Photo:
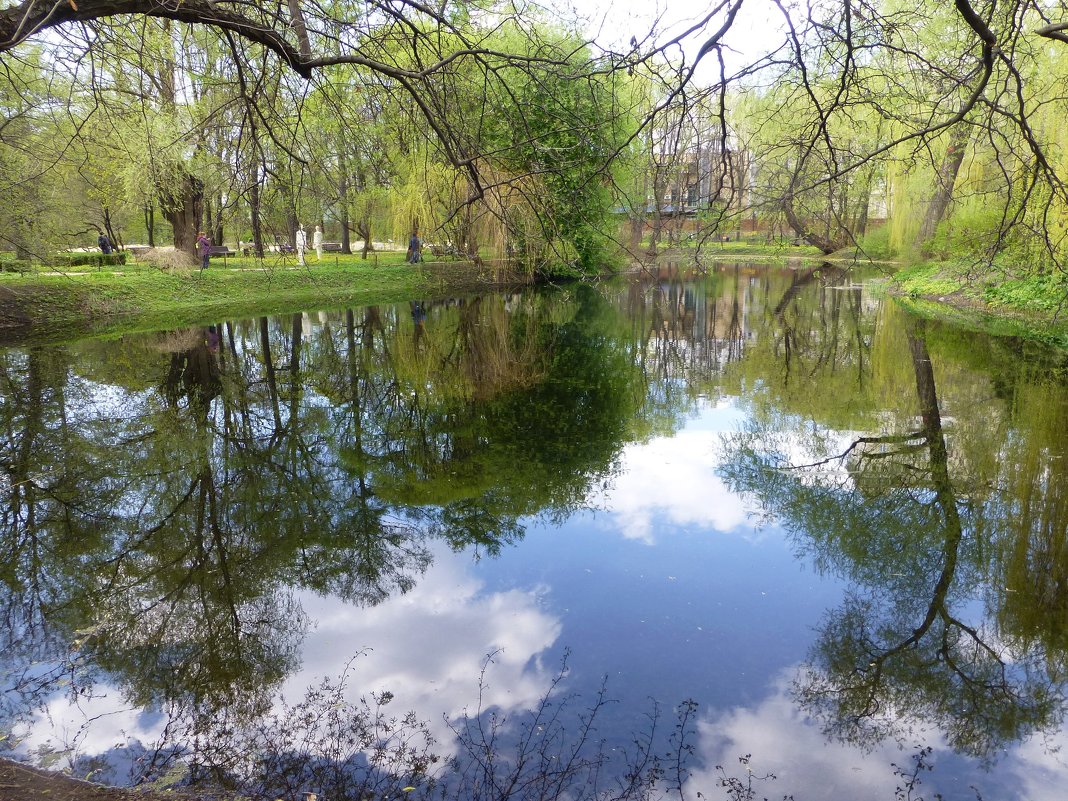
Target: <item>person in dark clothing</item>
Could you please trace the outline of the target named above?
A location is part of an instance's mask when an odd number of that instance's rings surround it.
[[[408,247],[406,260],[410,263],[414,264],[419,262],[421,259],[421,251],[422,243],[417,233],[413,233],[410,239]]]

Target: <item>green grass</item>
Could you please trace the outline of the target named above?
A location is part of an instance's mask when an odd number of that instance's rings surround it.
[[[888,290],[910,311],[926,318],[942,320],[967,329],[1040,341],[1062,348],[1068,347],[1068,303],[1068,285],[1062,275],[1043,275],[1020,278],[1007,278],[997,272],[976,273],[975,267],[958,262],[917,265],[900,271],[889,281]]]
[[[796,246],[786,242],[767,243],[762,236],[759,240],[722,242],[711,239],[704,242],[701,246],[701,254],[713,257],[720,255],[739,256],[757,256],[783,258],[788,257],[819,257],[824,256],[819,249],[809,245]],[[684,240],[679,245],[670,248],[662,241],[660,249],[696,250],[699,239]]]
[[[225,316],[247,316],[359,304],[384,303],[470,291],[494,283],[497,277],[488,270],[465,262],[406,264],[403,253],[387,253],[364,261],[358,256],[331,255],[318,264],[312,259],[302,268],[292,258],[283,260],[230,259],[213,259],[208,270],[190,269],[167,273],[144,263],[88,271],[77,269],[65,274],[31,274],[0,273],[0,326],[32,320],[29,331],[19,331],[19,339],[54,341],[89,335],[114,335],[133,330],[150,330],[210,322]]]
[[[959,269],[959,265],[933,264],[920,264],[900,270],[890,282],[897,292],[912,298],[927,298],[952,295],[967,291],[969,287],[966,277]]]

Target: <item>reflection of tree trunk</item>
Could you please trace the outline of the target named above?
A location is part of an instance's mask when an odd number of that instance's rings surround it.
[[[289,418],[290,426],[294,427],[298,412],[298,403],[300,395],[300,357],[302,345],[303,313],[296,313],[292,315],[291,328],[290,380],[290,407]]]
[[[947,609],[947,598],[956,569],[963,530],[948,469],[948,452],[943,432],[932,365],[924,337],[909,331],[908,336],[909,347],[914,370],[922,423],[922,435],[928,448],[930,477],[944,521],[943,566],[931,594],[931,600],[924,618],[909,637],[882,653],[874,662],[878,674],[883,663],[892,656],[917,643],[925,636],[940,615],[947,623],[953,620]]]
[[[362,345],[365,351],[369,352],[373,349],[374,335],[374,331],[382,329],[382,325],[380,312],[377,306],[370,306],[365,309],[363,325],[361,326],[362,340]]]
[[[362,407],[360,391],[360,362],[357,353],[354,312],[349,308],[346,312],[346,339],[350,386],[349,399],[352,418],[353,446],[357,456],[359,496],[361,508],[366,511],[368,491],[366,480],[365,456],[362,439]]]
[[[800,273],[793,273],[792,282],[774,309],[773,314],[777,317],[781,317],[788,305],[795,299],[802,288],[818,278],[829,276],[840,278],[847,274],[847,270],[827,261],[817,266]]]
[[[18,448],[11,469],[11,519],[17,521],[21,516],[25,521],[25,530],[33,537],[36,527],[35,481],[31,478],[33,463],[32,457],[36,449],[37,439],[43,428],[43,383],[41,375],[41,351],[37,348],[30,348],[27,357],[27,370],[25,416]],[[25,516],[19,513],[20,506],[25,506]]]
[[[280,430],[281,423],[276,376],[271,353],[269,334],[269,321],[267,317],[259,317],[260,338],[263,357],[265,376],[274,416],[275,430]]]

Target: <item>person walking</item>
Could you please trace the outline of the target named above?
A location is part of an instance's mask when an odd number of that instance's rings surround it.
[[[409,242],[406,259],[410,263],[414,264],[419,262],[421,259],[421,250],[422,244],[417,232],[413,232]]]
[[[323,239],[323,234],[320,226],[316,224],[312,239],[312,244],[317,254],[317,261],[322,261]]]

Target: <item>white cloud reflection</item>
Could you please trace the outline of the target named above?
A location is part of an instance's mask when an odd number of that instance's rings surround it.
[[[855,747],[827,741],[816,723],[801,713],[789,696],[789,679],[784,675],[773,685],[771,693],[754,706],[729,708],[702,719],[698,726],[697,755],[705,767],[691,776],[689,787],[709,797],[718,797],[717,783],[719,775],[714,766],[722,765],[727,775],[747,780],[747,767],[739,762],[740,756],[753,755],[749,767],[756,777],[774,773],[775,780],[761,781],[754,779],[754,789],[758,797],[776,798],[793,793],[796,797],[843,798],[859,801],[892,799],[895,777],[890,763],[906,761],[907,757],[893,743],[880,745],[869,753]]]
[[[797,798],[847,798],[853,801],[885,801],[896,797],[895,790],[903,781],[893,768],[912,769],[914,755],[920,746],[888,739],[869,749],[826,739],[818,723],[802,713],[790,697],[789,686],[795,667],[781,673],[766,697],[752,706],[738,706],[712,712],[699,720],[695,755],[703,768],[692,773],[687,785],[689,796],[722,797],[716,765],[723,765],[726,774],[747,781],[747,767],[754,772],[753,789],[757,798],[780,798],[791,793]],[[1037,735],[1003,752],[986,768],[977,760],[953,754],[942,732],[914,724],[910,737],[935,749],[927,763],[933,766],[931,772],[922,772],[913,797],[959,799],[1021,798],[1030,801],[1063,801],[1068,780],[1068,727],[1045,735]],[[748,767],[738,760],[746,755],[753,755]],[[759,781],[759,777],[774,773],[775,780]]]
[[[695,526],[728,533],[744,527],[750,533],[749,516],[755,509],[744,497],[730,491],[716,472],[722,460],[722,433],[729,430],[736,414],[721,415],[718,409],[707,418],[720,423],[715,430],[688,428],[669,438],[659,438],[626,448],[623,454],[621,475],[603,497],[603,503],[611,511],[612,523],[625,538],[653,544],[657,527],[665,520],[675,526]]]
[[[1062,728],[1049,736],[1035,736],[1008,753],[1002,768],[1010,773],[1020,798],[1025,798],[1029,801],[1064,801],[1065,789],[1068,785],[1068,729]]]
[[[285,682],[284,694],[292,702],[322,676],[337,677],[354,654],[364,651],[354,664],[350,701],[369,692],[391,691],[397,709],[414,710],[420,718],[429,722],[441,748],[450,746],[442,715],[457,716],[477,704],[479,672],[487,655],[494,653],[482,698],[483,706],[499,706],[506,714],[532,707],[547,690],[558,666],[542,664],[541,655],[554,644],[561,632],[561,621],[541,608],[542,587],[489,592],[470,574],[468,558],[443,549],[435,555],[434,564],[408,594],[391,598],[374,608],[360,608],[308,594],[300,599],[315,627],[306,637],[302,669]]]
[[[413,712],[430,724],[438,755],[451,756],[452,736],[442,718],[476,710],[480,670],[488,654],[494,653],[481,699],[484,707],[495,706],[509,714],[533,707],[548,690],[558,666],[541,662],[541,656],[560,637],[561,621],[541,608],[542,588],[489,591],[471,575],[469,558],[441,547],[434,562],[412,591],[369,609],[304,592],[299,598],[314,625],[304,642],[302,667],[286,680],[281,691],[290,704],[298,701],[325,677],[335,681],[358,652],[348,682],[349,700],[387,690],[394,694],[394,709]],[[102,684],[95,686],[96,696],[75,701],[58,694],[13,734],[22,741],[17,752],[25,756],[43,749],[70,750],[78,757],[94,756],[137,743],[154,743],[163,734],[164,719],[127,706],[119,689]]]

